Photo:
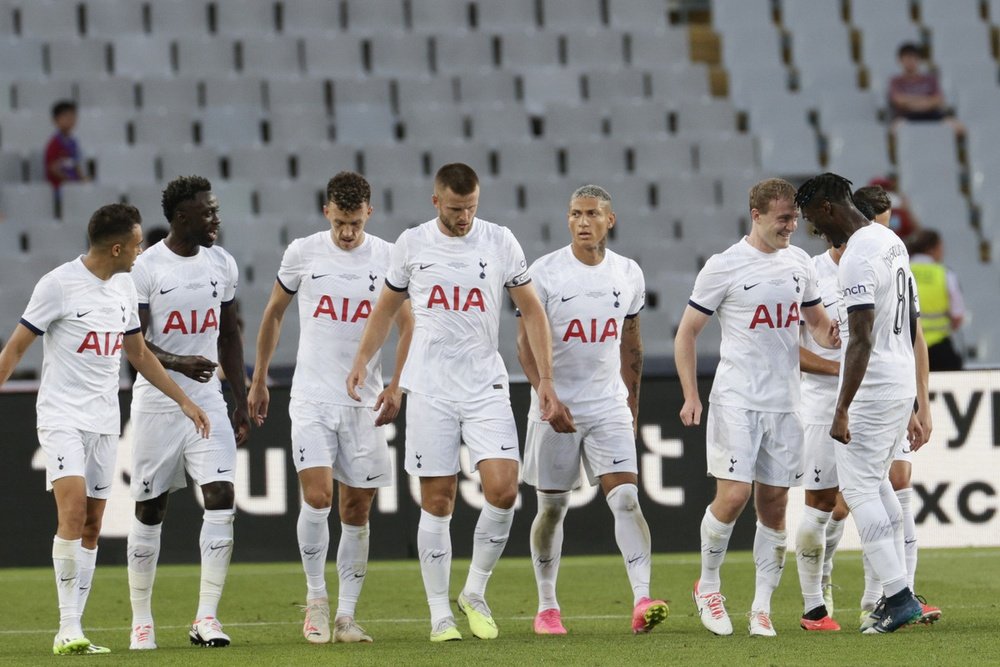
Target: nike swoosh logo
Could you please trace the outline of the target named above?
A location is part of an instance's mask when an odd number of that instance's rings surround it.
[[[549,563],[553,561],[553,558],[544,559],[539,557],[538,562],[539,564],[544,565]]]
[[[177,286],[174,287],[166,290],[161,288],[159,292],[161,295],[166,294],[173,291],[178,288],[177,287]]]
[[[228,545],[210,545],[210,550],[213,551],[221,549],[227,548]]]
[[[516,446],[501,446],[501,451],[508,451],[516,448]]]
[[[448,554],[445,552],[441,552],[439,553],[432,553],[431,552],[430,557],[435,560],[442,558]]]
[[[722,549],[708,549],[707,553],[714,555],[717,555],[722,553],[726,550]]]
[[[744,285],[743,288],[745,291],[753,288],[760,284],[761,283],[756,283],[752,285]]]
[[[314,274],[314,272],[311,276],[313,280],[328,276],[329,274]]]
[[[365,577],[366,576],[366,572],[361,572],[363,573],[356,573],[352,576],[356,579],[361,579]]]
[[[60,581],[62,582],[66,582],[75,580],[77,578],[74,576],[70,577],[60,577]]]
[[[97,491],[101,491],[110,488],[111,484],[103,486],[95,485],[94,490]]]
[[[427,264],[420,264],[419,267],[420,270],[424,270],[430,267],[435,265],[435,263],[431,263]]]
[[[913,539],[909,540],[904,540],[904,543],[907,544],[912,544],[917,542],[917,540],[916,539]]]
[[[574,298],[579,295],[572,295],[574,296],[566,297],[562,297],[561,300],[562,302],[566,302]]]
[[[804,473],[797,473],[799,474],[795,474],[795,479],[799,479],[804,476]]]
[[[490,538],[490,543],[497,544],[502,544],[506,542],[506,538]]]
[[[79,318],[81,318],[93,311],[91,310],[89,310],[82,313],[78,312],[77,312],[76,316]]]
[[[630,558],[627,562],[628,564],[632,564],[642,559],[642,555],[638,557]]]
[[[912,449],[908,448],[906,448],[902,450],[902,453],[907,454],[912,453]]]
[[[303,549],[302,552],[304,555],[311,556],[315,555],[321,552],[323,550],[319,548],[313,550]]]
[[[823,304],[825,308],[829,308],[836,305],[836,302],[832,302],[830,303],[825,303]]]
[[[371,481],[383,476],[383,474],[380,474],[372,476],[370,475],[366,476],[366,481]]]
[[[225,469],[217,468],[217,474],[222,474],[228,472],[229,472],[233,469]]]
[[[619,459],[613,459],[612,463],[613,465],[617,465],[626,461],[631,457],[625,457],[627,458]]]

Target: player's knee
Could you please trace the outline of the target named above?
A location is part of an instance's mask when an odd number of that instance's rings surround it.
[[[370,509],[373,496],[361,494],[357,494],[342,500],[340,504],[340,517],[342,522],[349,525],[362,526],[368,522]]]
[[[715,502],[727,510],[727,513],[734,513],[739,514],[750,498],[752,488],[748,485],[733,485],[723,489],[719,489]]]
[[[515,504],[517,497],[517,486],[504,486],[506,487],[495,489],[491,489],[484,494],[488,503],[493,506],[502,509],[509,509]]]
[[[832,512],[836,506],[836,493],[830,494],[818,491],[812,491],[806,490],[805,495],[806,505],[823,512]]]
[[[217,510],[232,509],[234,506],[234,499],[235,495],[233,485],[228,482],[212,482],[202,486],[205,510]]]
[[[893,490],[899,490],[911,487],[910,486],[910,471],[908,467],[904,466],[899,466],[893,465],[890,469],[888,477]]]
[[[609,506],[614,513],[641,513],[637,486],[633,484],[622,484],[615,487],[607,494],[606,499]]]
[[[333,496],[332,489],[312,488],[304,488],[302,491],[304,502],[315,509],[325,509],[332,506]]]

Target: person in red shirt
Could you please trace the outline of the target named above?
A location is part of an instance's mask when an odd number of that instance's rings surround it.
[[[63,183],[69,181],[86,181],[79,145],[72,133],[77,121],[77,106],[73,101],[61,100],[52,105],[52,118],[56,131],[47,144],[45,152],[45,167],[46,177],[57,192]]]
[[[893,131],[901,122],[943,121],[953,128],[957,135],[964,135],[964,126],[948,111],[936,73],[922,69],[923,61],[921,50],[916,44],[908,42],[900,45],[897,55],[903,73],[891,78],[889,88],[889,105],[892,116],[892,127]]]

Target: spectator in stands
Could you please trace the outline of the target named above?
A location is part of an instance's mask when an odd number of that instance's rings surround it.
[[[916,281],[921,310],[921,319],[928,347],[930,370],[962,370],[963,359],[952,341],[952,334],[960,328],[965,314],[964,300],[955,274],[943,264],[943,242],[939,233],[931,229],[925,229],[918,233],[908,245],[911,262],[911,270]]]
[[[905,195],[897,190],[895,179],[891,178],[877,178],[870,181],[869,186],[882,188],[888,197],[891,209],[891,213],[887,222],[870,218],[887,226],[899,236],[904,241],[920,230],[919,220],[913,212]]]
[[[63,182],[75,182],[87,180],[83,167],[79,145],[72,133],[77,121],[77,105],[71,100],[59,100],[53,106],[51,112],[56,131],[47,144],[44,157],[46,177],[52,185],[57,194]]]
[[[900,46],[897,53],[902,72],[891,79],[889,87],[889,104],[892,115],[892,129],[895,130],[903,121],[943,121],[953,128],[956,134],[960,136],[964,134],[964,127],[951,113],[946,106],[937,75],[923,68],[923,58],[920,47],[913,43],[907,42]]]

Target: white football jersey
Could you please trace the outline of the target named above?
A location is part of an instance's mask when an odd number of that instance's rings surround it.
[[[299,341],[291,397],[310,401],[358,407],[360,405],[346,394],[346,379],[351,369],[365,324],[374,307],[389,264],[393,245],[366,232],[362,244],[348,252],[336,246],[328,229],[291,242],[285,253],[277,277],[279,283],[289,294],[297,294],[300,326]],[[363,405],[373,407],[382,388],[381,356],[378,352],[369,363],[366,383],[359,389]]]
[[[621,335],[625,319],[638,316],[645,302],[645,285],[642,271],[636,262],[608,250],[603,261],[593,267],[575,258],[570,245],[537,259],[531,268],[532,282],[546,310],[552,334],[554,383],[558,395],[575,417],[589,417],[620,408],[627,398],[627,389],[621,377]],[[540,419],[537,393],[532,389],[530,419]]]
[[[809,255],[795,246],[769,253],[756,250],[745,238],[723,252],[712,256],[698,274],[689,304],[707,315],[718,312],[722,335],[719,362],[710,396],[710,403],[764,412],[792,412],[798,409],[800,390],[798,345],[801,307],[821,304],[815,274]]]
[[[838,376],[801,372],[801,399],[799,413],[803,423],[828,425],[832,423],[838,394]],[[828,316],[833,320],[844,321],[846,316],[838,280],[838,267],[830,255],[829,250],[812,258],[823,304]],[[836,361],[840,361],[842,353],[840,349],[830,349],[820,346],[814,339],[806,326],[802,326],[800,343],[802,347],[825,359]]]
[[[145,338],[167,353],[201,356],[218,363],[218,341],[222,308],[231,306],[235,298],[238,279],[237,265],[232,256],[219,246],[201,247],[195,256],[183,257],[173,252],[161,241],[140,255],[132,272],[139,298],[139,307],[150,312]],[[204,384],[179,373],[167,370],[171,377],[194,402],[205,409],[224,404],[219,378],[215,375]],[[167,412],[179,409],[178,405],[140,376],[135,382],[132,409],[148,412]]]
[[[497,392],[508,393],[508,376],[498,349],[499,320],[503,307],[504,289],[526,284],[530,280],[523,251],[509,229],[475,217],[468,235],[461,237],[450,237],[441,232],[435,219],[403,232],[395,244],[385,284],[393,290],[408,291],[414,315],[415,329],[400,383],[404,389],[434,397],[459,401],[479,400]]]
[[[124,336],[140,332],[135,285],[127,274],[117,274],[106,280],[98,279],[79,258],[62,265],[42,277],[36,286],[20,322],[34,333],[43,337],[43,359],[41,380],[37,398],[37,428],[67,427],[100,434],[119,434],[121,429],[118,395],[121,351]]]
[[[854,401],[892,400],[916,397],[915,362],[910,332],[910,314],[912,309],[919,313],[914,280],[909,267],[909,257],[904,244],[894,232],[879,224],[870,224],[856,231],[850,238],[839,266],[839,277],[846,313],[841,329],[842,349],[846,351],[849,341],[849,330],[847,323],[850,313],[860,309],[874,309],[873,344],[866,374],[855,396]]]

